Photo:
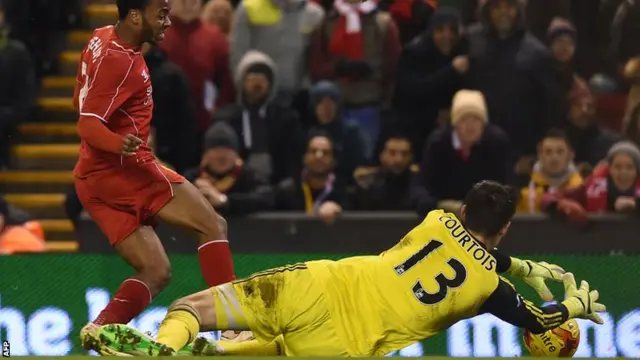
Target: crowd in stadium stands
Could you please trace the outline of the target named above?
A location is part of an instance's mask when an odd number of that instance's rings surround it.
[[[172,25],[162,43],[145,54],[154,87],[154,148],[159,159],[191,180],[222,215],[236,216],[265,211],[298,211],[314,214],[329,224],[344,210],[387,211],[415,211],[422,215],[437,207],[456,212],[469,185],[485,178],[521,187],[520,212],[561,214],[577,224],[586,222],[588,213],[639,211],[640,127],[640,1],[624,0],[238,0],[172,1]],[[0,19],[0,132],[7,137],[27,115],[35,93],[34,76],[55,71],[55,41],[45,40],[81,23],[79,0],[59,2],[4,0],[6,13],[14,15]],[[72,188],[66,201],[69,217],[76,220],[82,209]]]

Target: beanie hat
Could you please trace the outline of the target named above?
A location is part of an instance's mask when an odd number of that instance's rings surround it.
[[[615,155],[621,152],[628,154],[633,160],[636,166],[636,169],[640,169],[640,150],[637,145],[633,142],[624,140],[616,143],[611,147],[607,156],[607,160],[610,164]]]
[[[221,121],[212,125],[207,131],[204,136],[204,149],[207,150],[214,148],[220,148],[220,147],[232,149],[238,151],[239,149],[239,142],[238,137],[234,130],[231,126]]]
[[[274,76],[274,72],[272,68],[272,67],[265,63],[261,62],[257,62],[247,67],[247,69],[245,73],[245,76],[252,73],[257,74],[261,74],[265,76],[269,80],[270,84],[273,84]]]
[[[456,8],[444,6],[435,11],[435,12],[431,17],[429,21],[429,25],[428,30],[431,31],[440,26],[447,25],[451,25],[455,30],[459,32],[462,24],[462,17],[459,11]]]
[[[478,117],[484,121],[485,123],[488,122],[488,115],[484,97],[482,92],[473,90],[460,90],[454,95],[451,112],[451,121],[454,126],[466,115],[473,115]]]
[[[570,35],[575,42],[577,33],[575,28],[571,22],[563,18],[559,17],[555,17],[552,21],[548,29],[547,34],[547,38],[549,43],[553,42],[556,38],[563,35]]]

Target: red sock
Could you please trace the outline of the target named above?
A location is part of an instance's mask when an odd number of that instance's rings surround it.
[[[205,243],[198,248],[198,253],[202,274],[204,279],[210,287],[212,287],[229,282],[235,279],[232,256],[229,248],[229,244],[227,240],[216,240]]]
[[[123,282],[115,295],[104,309],[94,321],[95,325],[116,324],[127,324],[144,310],[151,301],[152,296],[148,287],[142,281],[135,279],[128,279]]]

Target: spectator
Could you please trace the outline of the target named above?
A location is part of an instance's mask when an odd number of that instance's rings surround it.
[[[231,36],[231,68],[236,68],[247,52],[251,50],[257,50],[263,52],[273,59],[278,66],[280,86],[278,90],[277,99],[284,105],[290,105],[303,87],[306,76],[306,56],[311,35],[322,20],[324,13],[320,6],[313,2],[305,0],[243,0],[236,10],[234,17],[234,27]]]
[[[323,131],[329,135],[334,145],[334,153],[336,160],[336,174],[344,179],[352,179],[353,173],[356,167],[364,165],[368,163],[367,153],[372,144],[358,124],[343,115],[342,100],[338,87],[334,83],[327,81],[320,81],[310,89],[310,106],[313,111],[311,133]]]
[[[5,15],[3,6],[0,0],[0,80],[0,126],[0,171],[8,167],[10,160],[10,150],[18,125],[27,120],[30,115],[36,94],[35,73],[30,54],[23,43],[9,38],[9,29],[5,22]]]
[[[411,202],[409,189],[412,177],[417,171],[417,167],[412,166],[412,155],[411,144],[408,138],[400,136],[391,136],[385,143],[384,148],[380,155],[380,167],[357,169],[354,175],[357,185],[354,203],[354,207],[359,210],[380,211],[413,210]]]
[[[317,133],[310,137],[304,157],[304,169],[299,177],[281,182],[278,187],[277,203],[280,210],[290,211],[295,210],[302,211],[316,216],[328,223],[332,223],[341,212],[345,203],[345,191],[341,179],[337,178],[334,173],[335,162],[333,144],[327,134]]]
[[[431,18],[438,4],[438,0],[381,0],[378,5],[381,11],[389,12],[396,23],[398,27],[400,40],[401,44],[405,44],[409,42],[422,32],[429,26]]]
[[[225,36],[218,27],[203,23],[200,19],[200,12],[202,5],[202,0],[173,0],[171,12],[172,18],[172,26],[166,30],[165,38],[161,45],[162,50],[167,54],[169,60],[179,66],[187,77],[195,109],[198,133],[201,138],[211,123],[212,114],[216,105],[221,106],[231,102],[234,97],[234,89],[229,68],[229,53],[228,42]],[[201,153],[201,142],[196,141],[196,153]]]
[[[232,25],[233,9],[231,2],[228,0],[209,0],[204,6],[201,16],[201,20],[205,23],[218,26],[219,29],[228,37],[230,33]]]
[[[538,146],[538,160],[533,167],[527,186],[523,187],[521,191],[521,196],[517,208],[517,212],[537,213],[541,211],[541,203],[543,195],[547,193],[560,192],[575,188],[582,184],[582,178],[577,168],[573,163],[574,153],[565,134],[558,130],[551,130]]]
[[[440,110],[450,109],[452,97],[461,87],[463,76],[469,68],[469,62],[466,56],[466,41],[461,39],[462,32],[460,15],[454,8],[440,8],[432,17],[429,28],[404,48],[399,59],[393,102],[393,110],[400,129],[411,139],[416,160],[420,160],[426,139],[437,126],[437,120]]]
[[[390,104],[392,83],[398,57],[401,50],[397,27],[389,14],[378,10],[376,0],[335,0],[333,10],[328,13],[326,18],[314,35],[311,43],[309,67],[312,81],[333,80],[339,84],[348,116],[358,122],[372,139],[377,140],[381,125],[381,107]]]
[[[563,18],[567,19],[571,17],[572,13],[572,0],[555,0],[550,2],[546,1],[524,1],[525,11],[527,15],[527,27],[533,35],[534,35],[541,41],[545,41],[545,35],[548,35],[549,26],[558,18]]]
[[[27,252],[41,252],[45,251],[45,244],[43,239],[39,238],[35,235],[26,227],[22,225],[14,224],[11,221],[10,210],[9,206],[4,199],[0,196],[0,254],[9,254]]]
[[[550,25],[547,34],[547,40],[553,56],[556,73],[564,94],[568,94],[572,87],[576,76],[573,69],[573,60],[575,52],[577,34],[573,25],[567,20],[560,18],[555,18]]]
[[[274,195],[267,179],[262,179],[251,170],[245,166],[238,153],[239,147],[239,140],[237,135],[229,125],[221,121],[213,125],[207,132],[204,139],[204,152],[200,168],[193,169],[186,174],[187,179],[195,184],[217,212],[225,216],[231,216],[244,215],[259,211],[270,210],[274,205]]]
[[[640,193],[640,183],[637,170],[640,169],[640,151],[636,145],[627,141],[622,141],[615,144],[609,151],[606,164],[597,168],[591,176],[580,187],[560,193],[548,193],[543,199],[542,207],[548,212],[565,216],[572,222],[582,225],[588,221],[587,214],[592,213],[615,212],[623,213],[628,212],[637,212],[640,208],[637,203]]]
[[[488,123],[487,110],[482,92],[461,89],[453,98],[451,125],[435,130],[428,139],[420,165],[420,172],[412,190],[413,204],[429,204],[430,200],[422,199],[433,197],[438,201],[438,207],[453,212],[458,211],[465,195],[472,185],[482,180],[492,180],[505,183],[508,177],[508,158],[510,151],[507,135],[498,127]]]
[[[620,137],[599,125],[595,108],[595,100],[587,85],[582,79],[576,78],[572,89],[569,95],[569,101],[570,107],[568,119],[566,123],[565,128],[569,141],[575,151],[575,161],[581,169],[588,167],[594,168],[597,163],[605,158],[609,149]]]
[[[235,72],[235,80],[239,95],[235,104],[231,104],[217,111],[214,117],[214,122],[223,121],[229,123],[241,140],[240,154],[246,165],[260,176],[269,179],[271,184],[276,184],[288,177],[298,176],[300,168],[300,162],[302,130],[296,113],[287,107],[272,101],[279,86],[279,75],[276,71],[276,66],[272,59],[265,54],[257,51],[249,51],[244,57]]]
[[[563,116],[565,96],[562,92],[554,75],[550,53],[536,38],[525,29],[524,14],[520,6],[521,0],[486,0],[481,10],[482,27],[469,35],[470,47],[470,69],[468,74],[469,86],[482,91],[486,98],[491,122],[500,127],[506,132],[513,146],[513,154],[516,159],[526,156],[533,156],[538,142],[553,125],[560,124]]]
[[[198,139],[198,133],[195,115],[194,105],[191,98],[188,81],[180,67],[169,61],[164,53],[159,48],[153,48],[145,56],[145,60],[150,72],[153,89],[154,106],[153,117],[155,152],[160,159],[169,163],[177,172],[182,173],[188,168],[195,166],[199,163],[199,156],[194,145],[194,139]]]

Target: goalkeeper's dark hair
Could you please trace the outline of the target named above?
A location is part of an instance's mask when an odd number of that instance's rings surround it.
[[[127,16],[131,10],[138,10],[142,11],[148,6],[149,0],[116,0],[116,3],[118,11],[119,20],[124,20]]]
[[[512,187],[493,181],[486,180],[475,184],[467,194],[464,200],[465,209],[464,226],[469,230],[487,236],[497,236],[503,227],[510,222],[516,211],[516,205],[518,197],[517,191]]]

